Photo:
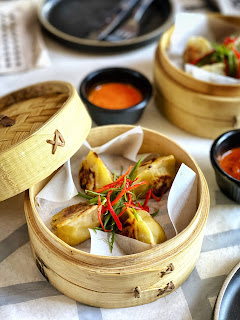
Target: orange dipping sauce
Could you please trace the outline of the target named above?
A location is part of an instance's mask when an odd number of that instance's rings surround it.
[[[220,165],[221,168],[226,172],[233,177],[238,180],[240,180],[240,147],[237,147],[226,152],[222,155],[218,157],[218,161]]]
[[[142,101],[143,99],[142,93],[138,89],[133,86],[129,84],[114,82],[106,83],[98,85],[89,92],[88,98],[91,103],[102,108],[109,109],[125,109],[135,105]]]

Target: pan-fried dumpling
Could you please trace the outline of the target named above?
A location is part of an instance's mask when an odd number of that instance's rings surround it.
[[[153,188],[153,193],[158,196],[167,191],[170,187],[175,176],[176,172],[176,161],[173,155],[158,157],[147,161],[143,161],[139,167],[136,172],[137,174],[137,179],[136,183],[146,180],[148,183],[140,186],[133,190],[136,195],[142,194],[148,190],[148,189]]]
[[[207,71],[221,75],[226,75],[225,70],[225,64],[223,62],[219,62],[219,63],[210,64],[202,66],[201,69],[205,70],[206,71]]]
[[[70,206],[64,209],[52,217],[52,227],[56,235],[65,242],[70,245],[74,246],[90,238],[90,234],[88,228],[100,227],[100,224],[98,218],[97,205],[91,205],[87,202],[83,202]]]
[[[185,63],[192,63],[199,59],[205,55],[209,53],[213,50],[211,43],[206,39],[200,36],[195,36],[197,37],[190,37],[186,45],[186,46],[183,57]]]
[[[95,191],[108,184],[113,182],[113,175],[104,163],[98,156],[95,152],[91,151],[90,151],[85,159],[82,163],[80,167],[79,174],[79,179],[81,188],[85,190],[86,189],[93,191]]]
[[[120,234],[128,237],[133,238],[142,242],[150,244],[158,244],[163,242],[167,240],[164,230],[161,226],[147,211],[143,210],[136,210],[137,214],[137,219],[135,216],[132,209],[128,208],[120,218],[123,227]]]

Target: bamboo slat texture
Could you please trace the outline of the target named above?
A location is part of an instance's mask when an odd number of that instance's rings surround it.
[[[25,197],[25,211],[34,258],[41,272],[53,286],[66,295],[80,302],[97,307],[111,308],[128,307],[152,302],[174,291],[185,281],[192,271],[197,261],[201,247],[204,229],[209,209],[209,198],[207,185],[204,176],[195,161],[178,145],[173,141],[158,133],[144,128],[144,140],[140,152],[158,152],[162,154],[174,154],[179,164],[183,162],[194,170],[198,177],[198,209],[191,223],[178,235],[164,243],[142,253],[117,257],[106,257],[94,255],[78,250],[68,245],[54,235],[43,223],[38,215],[35,205],[35,196],[50,179],[49,177],[30,188]],[[93,147],[101,145],[120,134],[132,128],[132,126],[120,126],[116,125],[98,127],[91,130],[87,140]]]
[[[9,118],[15,122],[12,126],[5,126],[0,121],[0,201],[13,196],[25,190],[45,178],[64,163],[72,155],[77,151],[88,134],[91,126],[91,120],[86,110],[72,85],[66,82],[56,81],[41,83],[16,91],[0,98],[0,111],[1,117]]]

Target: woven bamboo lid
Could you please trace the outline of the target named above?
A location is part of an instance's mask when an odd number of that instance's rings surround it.
[[[91,125],[91,119],[88,114],[75,89],[70,83],[58,81],[51,81],[33,85],[19,90],[0,98],[0,201],[7,199],[29,188],[49,175],[67,161],[80,147],[90,131]]]

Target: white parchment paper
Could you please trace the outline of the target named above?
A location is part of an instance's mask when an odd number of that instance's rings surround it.
[[[171,37],[169,46],[167,49],[167,54],[172,64],[190,74],[195,78],[204,81],[212,82],[222,84],[229,84],[240,83],[240,80],[225,76],[216,74],[202,69],[190,64],[184,64],[183,55],[187,42],[191,36],[201,36],[212,42],[221,44],[225,37],[229,36],[234,33],[239,34],[239,29],[235,25],[222,20],[217,17],[212,16],[208,16],[204,14],[200,13],[180,13],[176,16],[174,32]]]
[[[86,141],[79,150],[57,173],[50,181],[39,193],[36,197],[37,207],[38,214],[47,227],[51,230],[51,224],[52,216],[64,208],[84,200],[77,195],[80,190],[78,175],[79,168],[81,163],[88,153],[90,149],[98,153],[111,171],[115,171],[118,175],[122,168],[124,173],[129,166],[134,164],[140,156],[138,152],[142,144],[143,138],[143,132],[141,127],[136,127],[110,141],[104,145],[92,149]],[[170,191],[165,194],[160,202],[151,199],[149,203],[150,213],[160,210],[158,214],[155,218],[161,225],[166,233],[167,239],[174,237],[176,233],[181,232],[189,223],[196,212],[197,206],[197,193],[196,174],[186,165],[182,164],[179,169],[173,183]],[[110,253],[108,241],[111,234],[106,232],[90,230],[91,240],[88,240],[77,246],[78,249],[95,254],[107,256],[120,256],[124,254],[130,254],[145,251],[153,246],[136,240],[119,235],[115,235],[114,247]]]

